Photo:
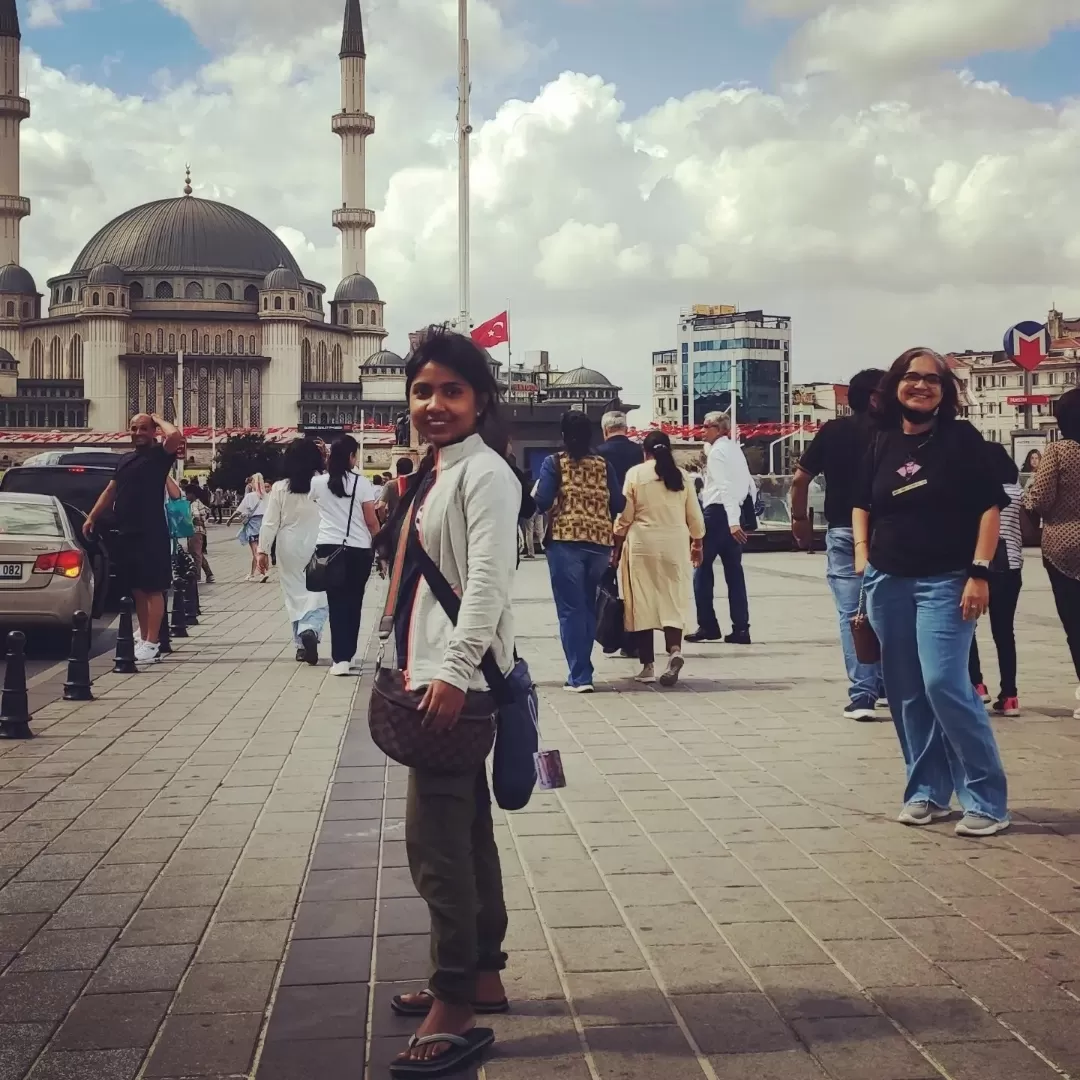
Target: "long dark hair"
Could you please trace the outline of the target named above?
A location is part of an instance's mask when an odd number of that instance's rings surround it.
[[[657,430],[649,433],[642,444],[645,452],[653,456],[658,477],[663,481],[668,490],[675,492],[682,491],[684,487],[684,476],[674,460],[669,436],[665,432]]]
[[[939,422],[946,423],[955,421],[960,411],[959,381],[942,356],[932,349],[924,347],[917,347],[905,351],[892,364],[881,383],[874,412],[874,419],[879,427],[885,429],[901,428],[902,412],[898,395],[899,387],[912,362],[920,356],[926,356],[934,361],[941,379],[942,400],[934,416]]]
[[[306,438],[299,438],[292,441],[285,450],[282,462],[284,477],[288,482],[290,494],[306,494],[310,492],[311,481],[314,474],[323,472],[323,459],[320,449],[313,440]]]
[[[1080,442],[1080,388],[1074,388],[1061,395],[1057,400],[1054,410],[1062,438]]]
[[[350,435],[344,434],[337,437],[331,445],[329,457],[327,464],[327,471],[329,475],[328,490],[338,498],[345,498],[346,492],[344,477],[351,469],[350,459],[358,450],[358,442]]]
[[[593,434],[592,422],[585,412],[574,410],[565,412],[561,420],[561,432],[564,446],[571,459],[576,461],[582,459],[590,453]]]

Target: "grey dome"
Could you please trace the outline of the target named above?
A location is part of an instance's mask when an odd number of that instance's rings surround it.
[[[551,386],[560,388],[572,386],[581,387],[591,387],[614,388],[614,384],[603,374],[595,370],[583,366],[560,375],[552,381]]]
[[[249,215],[223,203],[186,196],[149,203],[129,210],[104,226],[86,245],[72,266],[72,274],[86,273],[101,263],[111,262],[122,268],[125,273],[208,273],[264,276],[277,267],[284,266],[300,276],[300,268],[284,243],[267,227]]]
[[[263,284],[263,290],[298,290],[300,286],[297,274],[292,270],[284,266],[279,266],[266,275]]]
[[[38,292],[35,283],[30,273],[22,267],[14,263],[9,263],[0,267],[0,292],[26,294],[34,295]]]
[[[125,281],[123,271],[115,263],[102,263],[92,269],[89,274],[87,279],[88,285],[123,285]]]
[[[10,352],[0,346],[0,368],[6,367],[8,364],[17,366],[17,362]]]
[[[355,273],[343,279],[337,288],[334,298],[336,302],[380,302],[379,294],[373,282],[363,274]]]
[[[405,360],[390,350],[382,350],[374,354],[366,361],[364,366],[373,367],[392,367],[405,368]]]

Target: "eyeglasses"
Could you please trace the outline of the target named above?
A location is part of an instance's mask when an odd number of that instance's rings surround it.
[[[937,374],[927,374],[916,372],[908,372],[903,375],[900,381],[904,384],[912,386],[922,383],[932,387],[939,387],[943,384],[943,380],[941,376]]]

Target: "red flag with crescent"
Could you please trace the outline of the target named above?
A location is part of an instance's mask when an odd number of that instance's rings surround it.
[[[504,312],[475,328],[471,334],[473,341],[487,349],[509,341],[508,311]]]

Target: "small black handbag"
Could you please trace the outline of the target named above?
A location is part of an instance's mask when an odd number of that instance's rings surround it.
[[[313,554],[305,569],[305,582],[308,592],[320,593],[343,586],[345,579],[345,565],[340,557],[346,546],[351,529],[356,492],[359,481],[359,477],[354,477],[353,489],[350,499],[349,513],[345,537],[341,545],[325,555]]]

